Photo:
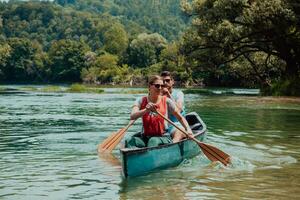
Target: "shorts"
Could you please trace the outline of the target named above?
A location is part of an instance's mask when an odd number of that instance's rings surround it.
[[[127,148],[131,148],[138,147],[136,148],[150,147],[154,147],[166,144],[168,144],[172,143],[172,140],[170,136],[168,135],[164,135],[166,136],[157,137],[153,137],[135,136],[125,139],[125,147]]]
[[[173,138],[173,134],[174,134],[176,130],[179,130],[174,126],[169,124],[169,126],[167,131]],[[184,130],[185,130],[183,126],[182,126],[180,122],[175,122],[174,124],[180,128]]]

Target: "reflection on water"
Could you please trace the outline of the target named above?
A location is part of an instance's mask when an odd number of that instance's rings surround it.
[[[231,166],[225,167],[219,163],[212,163],[203,155],[185,161],[177,167],[126,180],[121,177],[121,168],[118,149],[112,154],[97,154],[97,145],[113,132],[127,125],[132,104],[138,95],[120,94],[118,89],[109,89],[114,93],[94,94],[43,93],[35,92],[0,94],[0,199],[70,199],[77,198],[100,199],[274,199],[300,199],[300,172],[299,167],[300,149],[299,145],[300,137],[300,104],[298,99],[231,96],[220,96],[186,95],[186,105],[188,110],[198,112],[209,128],[207,142],[221,149],[233,157]],[[128,135],[140,130],[140,120],[128,130]]]
[[[100,160],[103,162],[105,162],[110,166],[115,166],[115,167],[120,169],[121,171],[121,165],[120,158],[119,158],[113,154],[109,153],[99,153],[98,155]]]

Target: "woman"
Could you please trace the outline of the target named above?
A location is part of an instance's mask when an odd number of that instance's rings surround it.
[[[134,105],[130,117],[132,121],[142,116],[143,128],[141,137],[131,137],[126,139],[125,144],[126,147],[151,147],[169,143],[172,143],[171,136],[166,130],[168,130],[168,125],[166,121],[156,113],[156,110],[163,114],[163,115],[167,117],[168,113],[172,113],[178,120],[182,125],[188,133],[192,135],[192,132],[186,120],[180,113],[173,101],[165,96],[162,96],[163,79],[159,76],[154,76],[149,79],[148,86],[149,91],[148,95],[137,99]]]

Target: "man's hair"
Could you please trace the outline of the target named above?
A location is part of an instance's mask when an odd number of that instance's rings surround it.
[[[161,71],[161,76],[163,77],[170,76],[172,79],[172,75],[171,72],[167,71],[163,71],[162,73]]]

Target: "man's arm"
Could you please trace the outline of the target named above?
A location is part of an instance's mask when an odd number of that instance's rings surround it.
[[[174,101],[173,101],[169,99],[170,100],[167,100],[168,107],[169,111],[173,114],[182,125],[188,134],[193,135],[192,130],[191,130],[189,125],[187,121],[184,116],[181,115],[179,110],[177,106],[175,105]]]
[[[182,125],[186,131],[189,135],[193,135],[193,134],[192,130],[191,130],[189,125],[187,121],[178,111],[177,109],[176,111],[175,111],[172,113],[178,120]]]
[[[178,91],[177,93],[177,97],[175,100],[167,89],[166,92],[164,89],[164,92],[166,95],[168,97],[174,102],[180,113],[182,112],[184,105],[184,95],[182,91]]]

